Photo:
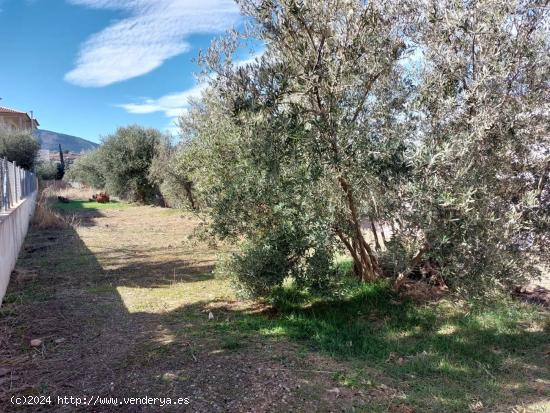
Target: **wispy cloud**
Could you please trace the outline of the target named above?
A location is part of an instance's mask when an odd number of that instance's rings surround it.
[[[102,31],[91,36],[82,46],[74,69],[67,73],[65,79],[69,82],[84,87],[100,87],[146,74],[162,65],[165,60],[188,51],[190,46],[186,39],[189,35],[196,33],[218,33],[232,26],[239,19],[238,8],[233,0],[67,0],[73,4],[93,8],[119,10],[129,13],[129,17],[114,23]]]
[[[207,85],[202,83],[184,91],[168,94],[155,99],[147,98],[143,99],[138,103],[133,103],[117,104],[116,106],[121,108],[132,114],[148,114],[162,112],[169,118],[178,118],[189,106],[191,100],[200,98]],[[252,54],[244,59],[238,60],[234,63],[237,66],[242,66],[253,63],[264,53],[264,48],[258,52]]]
[[[122,108],[132,114],[147,114],[159,112],[163,112],[167,117],[174,118],[179,116],[189,105],[190,99],[200,98],[202,92],[207,85],[203,84],[181,92],[169,94],[156,99],[146,99],[139,103],[119,104],[115,106]]]

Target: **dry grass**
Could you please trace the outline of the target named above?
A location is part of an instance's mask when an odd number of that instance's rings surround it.
[[[80,186],[78,187],[64,181],[43,181],[43,185],[44,191],[49,198],[61,196],[70,199],[78,199],[87,200],[91,198],[93,194],[97,193],[98,191],[92,188],[84,186]]]
[[[548,328],[535,316],[527,317],[514,306],[504,306],[491,313],[469,314],[454,306],[447,308],[440,305],[415,306],[385,298],[386,289],[368,285],[339,301],[309,303],[303,307],[292,294],[280,297],[289,303],[278,313],[265,311],[267,306],[238,300],[226,281],[213,276],[212,267],[220,250],[188,239],[199,223],[192,216],[173,210],[118,203],[104,209],[96,204],[73,202],[66,211],[53,211],[60,215],[76,214],[82,225],[51,229],[31,228],[19,260],[16,273],[0,313],[0,367],[10,371],[7,383],[0,375],[0,411],[13,411],[8,399],[12,395],[41,395],[158,396],[191,397],[190,410],[199,412],[346,411],[380,412],[420,411],[518,411],[541,412],[550,408],[544,396],[549,384],[544,330]],[[101,407],[100,412],[145,411],[134,406]],[[28,407],[20,411],[60,411],[56,405]],[[44,340],[40,348],[31,348],[29,344],[35,337]],[[146,411],[182,411],[156,406]],[[53,197],[69,188],[55,188],[50,193]],[[530,321],[519,326],[517,319]]]
[[[66,227],[70,224],[65,217],[51,209],[50,204],[50,198],[47,191],[42,191],[37,201],[34,215],[31,222],[34,227],[41,229],[61,229]]]
[[[42,188],[36,204],[35,212],[32,221],[32,225],[40,229],[61,229],[69,227],[77,227],[80,223],[79,217],[75,214],[63,214],[53,208],[59,196],[71,199],[85,198],[92,190],[88,188],[75,188],[63,181],[45,181]]]

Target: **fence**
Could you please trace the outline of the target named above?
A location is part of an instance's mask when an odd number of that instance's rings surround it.
[[[12,270],[15,266],[18,255],[28,229],[29,223],[34,211],[38,192],[35,174],[18,167],[5,159],[0,158],[0,306],[7,288]]]
[[[13,208],[29,195],[34,193],[37,188],[37,182],[35,174],[17,166],[16,163],[8,162],[5,158],[0,160],[0,212]]]

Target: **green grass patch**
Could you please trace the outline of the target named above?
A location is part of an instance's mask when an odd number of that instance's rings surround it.
[[[508,300],[481,305],[461,305],[446,301],[435,304],[418,304],[398,299],[384,283],[370,284],[357,284],[352,282],[342,287],[339,298],[330,299],[308,295],[288,287],[277,290],[272,300],[279,310],[277,317],[237,314],[233,319],[215,323],[214,327],[219,333],[229,334],[237,343],[239,331],[243,336],[257,334],[273,339],[291,339],[300,341],[313,350],[320,351],[354,366],[338,375],[337,380],[344,386],[368,390],[377,383],[371,372],[386,378],[386,383],[405,393],[407,400],[421,411],[468,411],[472,400],[482,400],[485,407],[494,408],[508,398],[512,401],[527,394],[536,395],[536,391],[528,382],[550,380],[547,369],[532,369],[544,364],[544,347],[550,340],[548,314],[535,307]],[[526,374],[533,375],[528,381]]]
[[[108,203],[100,203],[93,201],[75,200],[71,200],[67,203],[64,203],[57,201],[51,205],[54,208],[63,211],[71,211],[94,210],[119,209],[125,209],[131,207],[130,204],[114,200],[113,200]]]

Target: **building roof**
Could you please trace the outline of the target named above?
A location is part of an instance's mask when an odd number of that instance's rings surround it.
[[[29,113],[18,111],[13,109],[0,106],[0,115],[1,113],[14,114],[23,115],[27,116],[31,121],[31,117],[27,114]],[[37,119],[35,118],[33,119],[32,119],[36,124],[38,126],[40,125]]]
[[[0,106],[0,113],[5,113],[20,114],[24,114],[28,116],[25,112],[16,111],[16,110]]]

